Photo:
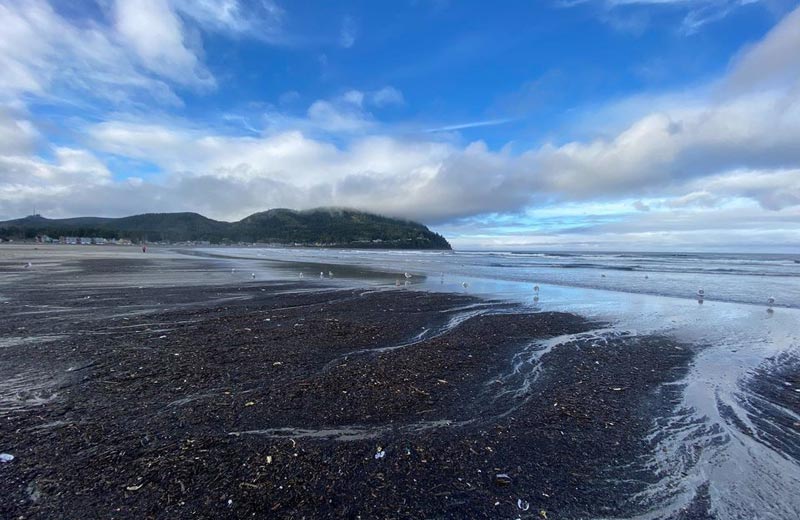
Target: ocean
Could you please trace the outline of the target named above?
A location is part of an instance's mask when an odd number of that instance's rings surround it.
[[[758,304],[766,304],[770,297],[775,298],[775,306],[800,308],[800,255],[770,254],[675,253],[580,253],[467,251],[445,252],[290,249],[216,249],[226,255],[318,264],[368,267],[381,272],[401,274],[407,272],[418,276],[412,283],[418,284],[431,279],[459,277],[573,287],[694,299],[699,289],[704,291],[704,300]]]

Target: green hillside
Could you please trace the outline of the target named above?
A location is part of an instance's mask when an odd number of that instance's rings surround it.
[[[65,236],[81,236],[111,238],[128,238],[135,241],[162,242],[208,241],[215,244],[240,243],[298,244],[306,246],[378,248],[433,249],[450,249],[449,243],[442,237],[421,224],[348,209],[320,208],[314,210],[298,211],[286,209],[275,209],[251,215],[237,222],[216,221],[195,213],[157,213],[118,218],[89,217],[62,219],[48,219],[37,215],[0,223],[0,239],[31,239],[44,234],[54,237]]]

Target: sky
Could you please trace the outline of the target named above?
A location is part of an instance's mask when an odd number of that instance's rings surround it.
[[[120,216],[149,212],[193,211],[228,222],[268,208],[348,207],[421,221],[463,249],[658,250],[800,252],[800,3],[796,0],[506,0],[501,2],[428,0],[310,2],[301,0],[0,0],[0,221],[37,212],[47,217]]]

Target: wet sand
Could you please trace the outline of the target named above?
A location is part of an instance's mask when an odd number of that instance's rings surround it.
[[[0,450],[16,458],[0,465],[0,515],[4,518],[264,518],[573,518],[634,516],[649,507],[636,496],[659,477],[649,465],[653,420],[670,412],[680,398],[680,381],[692,361],[693,349],[664,337],[619,335],[599,338],[593,331],[604,326],[567,313],[523,311],[508,304],[469,297],[389,289],[372,290],[329,288],[319,282],[261,282],[228,273],[217,261],[152,254],[55,255],[50,249],[0,259]],[[677,514],[678,518],[708,518],[707,502],[702,495]],[[32,257],[35,267],[25,271],[17,260]],[[548,338],[561,338],[558,348],[549,348]]]

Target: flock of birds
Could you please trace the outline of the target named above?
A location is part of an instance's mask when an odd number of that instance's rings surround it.
[[[696,294],[699,304],[703,304],[705,297],[705,292],[703,288],[698,289]],[[770,296],[767,300],[768,312],[773,312],[773,308],[772,308],[776,301],[774,297]],[[534,285],[533,290],[535,294],[534,301],[538,301],[539,298],[538,294],[540,290],[539,285]],[[406,280],[406,285],[413,275],[408,272],[404,272],[403,276]],[[24,266],[25,269],[30,269],[34,265],[30,262],[27,262]],[[469,286],[468,282],[464,281],[461,284],[464,289],[468,288]],[[333,271],[328,270],[328,278],[333,278],[334,274]],[[319,276],[320,279],[324,279],[326,274],[322,271],[320,271]],[[254,271],[251,275],[251,279],[256,280],[256,274]],[[444,273],[441,273],[440,280],[443,284],[444,277]],[[299,272],[299,278],[304,278],[304,272]],[[232,275],[236,273],[236,268],[232,268],[231,273]],[[398,278],[395,285],[400,286],[400,281]],[[601,274],[601,278],[606,278],[606,274]],[[644,278],[649,279],[649,275],[645,275]]]
[[[703,288],[698,289],[696,294],[699,304],[703,304],[705,297],[705,292]],[[776,301],[774,297],[770,296],[767,300],[768,312],[773,312],[772,308]],[[538,302],[540,288],[539,285],[534,285],[533,290],[536,295],[534,300]],[[407,283],[414,276],[408,272],[403,273]],[[33,266],[31,262],[27,262],[24,267],[25,269],[29,269]],[[469,286],[468,282],[464,281],[461,284],[464,289],[468,288]],[[325,273],[320,270],[319,277],[321,279],[325,279]],[[334,278],[334,273],[329,270],[328,275],[329,278]],[[252,272],[251,275],[251,279],[256,280],[256,273]],[[304,272],[299,272],[299,278],[304,278]],[[233,268],[231,270],[231,274],[235,274],[237,269]],[[443,284],[444,273],[441,273],[441,281]],[[606,274],[601,274],[601,278],[606,278]],[[400,286],[400,281],[398,278],[396,285]],[[645,275],[644,278],[649,280],[649,275]]]
[[[322,270],[319,274],[319,279],[323,279],[325,278],[325,274]],[[328,275],[329,279],[334,277],[334,273],[332,271],[328,271]],[[251,274],[251,279],[255,280],[256,278],[256,273],[254,272],[252,273]],[[231,269],[231,275],[235,275],[236,271],[236,267]],[[299,278],[304,278],[304,274],[305,273],[301,272],[299,274]],[[30,264],[27,265],[26,268],[30,266]]]
[[[698,303],[702,305],[705,299],[705,292],[703,288],[698,289],[696,294]],[[771,296],[767,300],[767,312],[771,313],[774,312],[773,306],[777,300]],[[534,285],[533,290],[535,294],[534,298],[534,302],[538,302],[540,289],[539,285]],[[405,271],[404,275],[407,280],[412,278],[412,275]],[[468,288],[469,286],[468,282],[464,281],[461,284],[464,289]],[[444,273],[441,273],[441,281],[443,284]],[[607,278],[606,274],[601,274],[601,278]],[[644,279],[649,279],[649,275],[644,275]],[[398,278],[396,285],[400,286],[400,281]]]
[[[705,299],[705,289],[699,288],[696,293],[698,303],[702,305]],[[774,297],[770,296],[767,300],[767,311],[771,313],[774,312],[773,307],[776,301]],[[540,289],[539,285],[534,285],[533,290],[535,294],[534,301],[538,303]],[[405,285],[409,284],[409,280],[413,278],[413,275],[405,271],[403,275],[406,280]],[[27,262],[24,266],[25,269],[30,269],[34,265],[30,262]],[[469,286],[468,282],[464,281],[460,284],[466,290]],[[320,271],[319,276],[320,279],[324,279],[326,274],[322,271]],[[334,273],[329,270],[328,273],[328,278],[334,278]],[[444,279],[444,273],[441,273],[440,279],[440,283],[443,283]],[[256,274],[254,271],[251,275],[251,279],[256,280]],[[304,272],[299,272],[299,278],[304,278]],[[231,273],[232,275],[236,273],[236,268],[232,268]],[[400,286],[400,279],[398,279],[395,285]],[[606,274],[601,274],[601,278],[606,278]],[[645,275],[644,278],[649,280],[649,275]]]

